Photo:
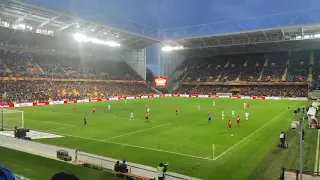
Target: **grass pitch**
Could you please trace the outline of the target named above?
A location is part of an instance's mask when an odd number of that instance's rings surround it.
[[[204,179],[250,179],[252,174],[258,165],[267,155],[272,147],[276,146],[279,140],[279,133],[288,129],[293,116],[292,108],[305,106],[306,102],[298,101],[272,101],[228,99],[174,98],[157,98],[153,99],[145,99],[122,101],[101,102],[76,104],[76,112],[73,111],[73,105],[58,105],[52,106],[19,108],[24,111],[25,127],[63,135],[65,138],[39,140],[40,142],[73,148],[87,152],[118,159],[127,159],[127,161],[138,163],[155,167],[161,162],[169,163],[169,170],[175,172]],[[231,117],[231,110],[236,110],[236,116],[241,116],[241,125],[237,128],[235,118]],[[144,123],[146,103],[150,108],[150,123]],[[227,123],[229,119],[233,121],[233,136],[228,132]],[[208,109],[212,114],[212,124],[208,124],[207,117]],[[250,102],[250,109],[243,109],[243,102]],[[135,121],[129,122],[131,111],[134,111]],[[83,118],[86,113],[88,121],[86,128],[83,124]],[[249,121],[245,121],[245,112],[250,112]],[[226,114],[226,119],[222,121],[221,114],[224,110]],[[212,144],[215,144],[215,156],[213,159]],[[93,105],[97,110],[95,115],[91,114]],[[175,114],[175,108],[179,108],[179,115]],[[291,111],[286,110],[288,105],[292,107]],[[216,106],[211,106],[214,99]],[[108,112],[108,104],[112,106]],[[199,104],[202,110],[197,110]]]

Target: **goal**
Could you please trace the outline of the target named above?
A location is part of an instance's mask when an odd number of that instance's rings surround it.
[[[14,110],[2,109],[0,111],[0,129],[1,131],[8,130],[13,130],[15,127],[20,128],[24,128],[24,116],[23,111]]]

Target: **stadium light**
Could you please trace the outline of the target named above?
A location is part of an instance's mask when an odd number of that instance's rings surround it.
[[[171,51],[182,50],[185,48],[182,46],[178,46],[174,47],[170,46],[164,46],[166,47],[162,47],[162,51],[168,52]]]
[[[76,41],[80,43],[83,42],[90,42],[94,44],[105,45],[112,47],[120,47],[120,44],[116,42],[112,41],[105,41],[95,38],[90,38],[82,34],[78,33],[73,36]]]

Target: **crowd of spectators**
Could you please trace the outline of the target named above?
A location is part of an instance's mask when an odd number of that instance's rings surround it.
[[[84,79],[127,80],[143,80],[126,62],[122,61],[106,60],[105,56],[99,60],[99,57],[82,58],[78,56],[71,56],[56,54],[48,54],[25,52],[15,52],[0,50],[0,71],[2,76],[11,76],[34,77],[61,78],[77,78]]]
[[[198,94],[211,95],[215,95],[218,93],[232,93],[233,95],[254,96],[265,96],[288,97],[307,97],[308,91],[308,87],[306,86],[288,86],[284,85],[264,86],[257,86],[253,85],[247,86],[222,86],[224,85],[215,86],[205,85],[201,86],[187,85],[183,85],[173,93],[180,94]]]
[[[195,59],[193,60],[193,64],[187,61],[179,67],[185,67],[187,76],[183,81],[188,82],[207,82],[218,81],[222,82],[229,81],[272,81],[276,82],[280,81],[295,82],[307,81],[309,73],[310,63],[311,51],[295,51],[291,52],[286,51],[282,52],[258,53],[247,54],[225,55],[214,57]]]
[[[0,84],[0,93],[2,96],[2,102],[8,103],[17,102],[31,102],[37,100],[37,101],[60,100],[67,99],[71,100],[76,99],[103,98],[105,97],[120,96],[125,96],[144,95],[152,93],[151,89],[142,83],[101,83],[79,82],[68,82],[46,81],[2,81]]]

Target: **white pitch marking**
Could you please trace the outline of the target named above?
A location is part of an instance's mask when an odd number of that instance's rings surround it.
[[[75,128],[72,126],[68,126],[67,127],[63,127],[52,129],[47,130],[45,131],[50,132],[64,129]]]
[[[39,122],[44,123],[51,124],[60,125],[72,127],[76,127],[76,125],[66,124],[53,122],[45,121],[38,120],[28,119],[24,119],[27,121]]]
[[[320,134],[320,130],[318,130],[317,143],[316,155],[315,160],[315,165],[314,172],[318,172],[319,168],[320,168],[319,159],[319,142],[320,138],[319,140]]]
[[[197,156],[181,153],[169,151],[159,149],[151,148],[140,146],[133,145],[129,144],[120,143],[109,141],[97,139],[84,137],[80,136],[77,136],[68,134],[53,132],[50,133],[56,133],[54,134],[61,135],[66,137],[70,137],[82,139],[89,140],[93,141],[106,143],[119,145],[122,146],[137,148],[142,149],[153,151],[161,152],[165,153],[178,155],[180,156],[189,157],[197,159],[206,160],[213,160],[209,158],[205,158],[203,157]],[[42,130],[41,130],[37,130],[39,131],[46,132]],[[35,128],[34,130],[36,130]]]
[[[133,134],[134,134],[145,131],[157,128],[168,125],[173,124],[171,123],[167,123],[165,124],[164,124],[148,128],[136,131],[129,133],[124,134],[117,136],[112,137],[107,139],[103,139],[106,141],[114,139],[121,137],[126,136]]]
[[[259,131],[269,124],[275,120],[279,117],[286,112],[289,112],[286,110],[284,111],[278,115],[262,126],[255,131],[253,132],[243,139],[228,149],[212,160],[216,160],[222,156],[227,153],[231,150],[233,149],[241,143],[253,135],[257,132]],[[294,104],[293,107],[297,105],[300,102],[298,102]]]

